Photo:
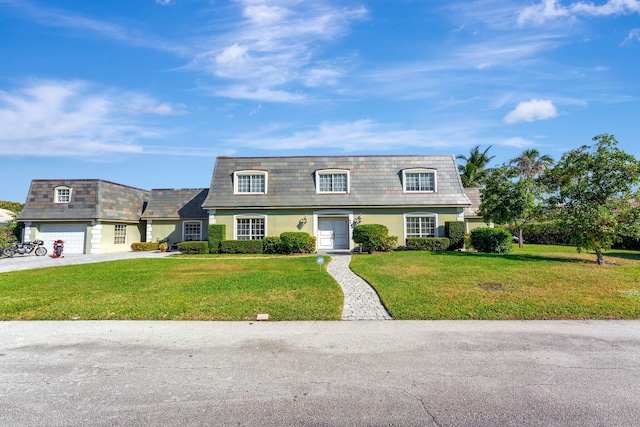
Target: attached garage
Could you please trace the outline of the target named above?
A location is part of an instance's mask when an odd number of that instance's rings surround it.
[[[81,254],[85,253],[86,232],[87,228],[87,225],[57,224],[42,224],[40,228],[39,238],[44,241],[45,246],[50,253],[52,250],[54,241],[59,240],[64,241],[64,252],[70,254]]]

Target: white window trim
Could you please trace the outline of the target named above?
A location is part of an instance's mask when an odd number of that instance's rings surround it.
[[[264,219],[264,237],[268,237],[268,226],[267,215],[254,213],[248,213],[244,214],[233,215],[233,240],[238,240],[237,231],[237,220],[240,219],[260,219],[260,218]]]
[[[322,170],[318,170],[315,172],[316,194],[350,194],[350,170],[340,169],[324,169]],[[347,191],[320,191],[320,175],[335,175],[337,174],[342,174],[346,175],[347,183]]]
[[[72,188],[65,186],[59,186],[54,188],[54,201],[55,203],[66,204],[70,203],[70,202],[72,195]],[[68,190],[69,194],[68,196],[69,200],[65,201],[61,201],[59,200],[59,196],[58,194],[59,190]]]
[[[202,221],[194,220],[186,220],[188,221],[183,221],[182,230],[182,240],[186,242],[186,225],[189,224],[198,224],[200,225],[200,229],[199,238],[195,240],[198,241],[202,241]]]
[[[439,222],[437,213],[427,212],[412,212],[403,214],[403,229],[404,241],[406,244],[407,234],[407,217],[432,217],[435,219],[434,228],[434,237],[440,237],[438,232],[439,228]]]
[[[406,169],[402,170],[402,181],[403,193],[407,193],[411,194],[418,193],[437,193],[437,181],[438,183],[437,174],[437,169],[419,168],[415,168],[413,169]],[[434,173],[434,191],[408,191],[406,186],[407,182],[407,177],[405,175],[414,173]]]
[[[234,194],[237,195],[266,195],[268,191],[268,172],[259,170],[242,170],[240,171],[235,171],[233,176]],[[238,176],[246,176],[249,175],[264,175],[264,192],[239,192],[238,187]]]

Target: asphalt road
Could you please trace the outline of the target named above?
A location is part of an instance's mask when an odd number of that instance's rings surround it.
[[[0,426],[121,426],[197,425],[252,426],[640,426],[640,321],[437,321],[285,322],[190,322],[68,321],[64,322],[0,322]]]

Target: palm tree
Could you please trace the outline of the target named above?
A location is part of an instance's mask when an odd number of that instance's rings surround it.
[[[553,159],[548,155],[540,156],[538,149],[526,149],[520,156],[511,160],[509,165],[514,165],[520,174],[527,179],[535,178],[534,177],[553,164]]]
[[[476,187],[481,187],[483,182],[489,171],[486,167],[495,156],[488,156],[488,152],[491,146],[482,152],[480,152],[480,146],[475,146],[470,152],[469,156],[460,155],[456,156],[456,160],[463,160],[465,164],[459,164],[458,167],[462,183],[465,188]]]

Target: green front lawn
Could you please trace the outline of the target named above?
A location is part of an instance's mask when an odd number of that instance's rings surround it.
[[[340,319],[343,297],[340,287],[326,271],[320,269],[314,257],[299,257],[228,259],[205,258],[199,259],[174,258],[158,259],[140,259],[12,272],[0,274],[0,319],[128,319],[241,320],[255,319],[258,313],[268,313],[273,320],[329,320]]]
[[[396,319],[577,319],[640,318],[640,252],[628,251],[612,251],[604,254],[607,266],[595,266],[595,254],[578,254],[574,247],[526,245],[522,250],[516,248],[508,255],[448,252],[398,252],[387,254],[362,255],[354,256],[351,266],[354,271],[373,285],[392,316]]]
[[[331,320],[340,318],[343,296],[339,286],[316,262],[316,257],[272,257],[184,256],[161,259],[141,259],[59,267],[4,273],[0,275],[0,320],[23,319],[129,319],[252,320],[260,313],[268,313],[273,320]],[[354,256],[351,267],[375,287],[394,319],[567,319],[640,318],[640,252],[614,251],[605,254],[606,266],[596,266],[594,254],[577,254],[573,247],[526,245],[523,250],[516,249],[509,255],[445,252],[402,252]]]

